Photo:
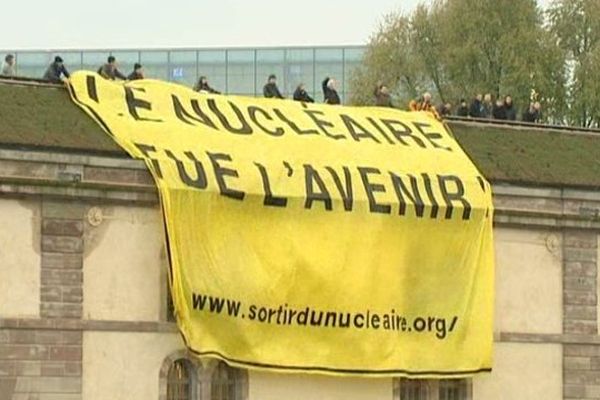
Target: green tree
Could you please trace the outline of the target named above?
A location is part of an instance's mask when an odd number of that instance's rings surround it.
[[[566,116],[566,122],[571,124],[589,127],[594,126],[598,127],[600,123],[600,101],[598,93],[600,93],[600,86],[598,66],[600,59],[600,0],[554,0],[548,11],[549,29],[554,37],[556,44],[567,54],[563,62],[565,67],[568,71],[567,93],[569,106]]]
[[[543,14],[535,0],[512,0],[508,2],[493,0],[435,0],[431,5],[419,5],[411,15],[390,15],[368,45],[361,71],[361,80],[387,78],[382,72],[392,67],[396,76],[410,75],[413,80],[408,95],[415,96],[417,91],[429,90],[442,100],[456,103],[460,97],[470,97],[476,93],[489,92],[496,96],[511,94],[522,109],[529,103],[532,89],[539,93],[548,117],[559,118],[564,109],[565,97],[564,93],[565,69],[562,52],[553,42],[553,35],[545,28]],[[401,62],[397,56],[393,49],[402,49]],[[359,95],[354,100],[358,103],[362,103]],[[381,64],[382,58],[386,60],[386,67]],[[394,36],[391,31],[403,32]],[[407,88],[395,87],[401,91]],[[355,93],[361,89],[355,87]]]
[[[452,90],[452,86],[447,77],[446,43],[443,36],[443,32],[440,28],[444,23],[444,15],[443,2],[436,0],[430,8],[421,3],[413,13],[410,20],[410,45],[413,50],[413,54],[417,62],[431,82],[432,89],[436,92],[443,101],[447,100]]]
[[[453,80],[462,87],[476,91],[489,91],[499,94],[507,77],[512,71],[513,64],[521,58],[519,48],[523,46],[530,46],[530,40],[519,41],[524,37],[533,36],[536,23],[535,3],[529,0],[521,0],[511,1],[509,6],[504,2],[484,0],[445,1],[445,14],[444,35],[447,39],[447,44],[455,47],[448,66]]]
[[[412,51],[410,43],[410,21],[408,17],[401,14],[394,13],[386,15],[378,30],[373,34],[366,49],[361,66],[355,70],[351,80],[352,92],[351,103],[356,104],[369,105],[374,103],[374,90],[379,83],[385,83],[389,88],[397,103],[406,101],[416,96],[423,83],[424,75],[420,70]]]

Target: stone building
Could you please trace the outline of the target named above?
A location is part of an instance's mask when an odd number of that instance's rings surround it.
[[[421,381],[417,380],[340,378],[311,375],[278,374],[234,369],[217,362],[200,363],[187,354],[169,311],[162,223],[153,182],[141,163],[130,159],[87,117],[72,104],[63,88],[21,83],[0,83],[0,338],[0,400],[149,400],[231,400],[390,399],[401,400],[600,399],[600,337],[598,333],[598,284],[600,217],[600,135],[592,132],[570,132],[539,128],[507,127],[460,122],[449,123],[458,140],[494,186],[496,265],[495,361],[493,373],[466,380]]]

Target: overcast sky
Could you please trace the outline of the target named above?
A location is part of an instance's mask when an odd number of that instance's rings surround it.
[[[13,0],[8,7],[9,12],[3,16],[3,33],[0,37],[0,49],[11,50],[28,49],[197,47],[232,46],[268,46],[364,44],[379,22],[383,14],[396,10],[412,10],[420,0],[167,0],[69,0],[51,1],[29,0]]]

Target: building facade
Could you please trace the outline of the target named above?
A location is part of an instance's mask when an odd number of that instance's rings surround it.
[[[347,46],[343,47],[229,48],[130,50],[69,50],[0,52],[0,54],[15,54],[17,75],[32,78],[41,78],[55,55],[60,55],[69,71],[84,69],[95,71],[106,62],[108,55],[115,56],[121,71],[128,74],[136,63],[142,63],[147,77],[179,83],[190,87],[194,85],[200,76],[207,76],[212,87],[224,93],[237,95],[262,96],[262,88],[270,74],[276,74],[280,89],[285,96],[291,97],[298,84],[304,83],[309,94],[315,99],[322,100],[321,83],[325,77],[335,77],[338,81],[338,90],[343,101],[349,98],[350,93],[349,84],[353,69],[360,63],[364,50],[364,46]]]
[[[459,141],[494,186],[496,275],[495,342],[493,373],[462,380],[424,381],[420,380],[345,378],[298,374],[279,374],[231,368],[217,361],[198,360],[187,353],[169,311],[163,226],[154,185],[143,163],[130,159],[71,103],[63,89],[0,84],[0,95],[11,95],[13,105],[0,107],[5,122],[0,128],[0,312],[0,400],[281,400],[411,400],[600,399],[600,337],[598,333],[598,272],[600,256],[600,179],[576,174],[557,179],[558,170],[543,162],[522,170],[510,147],[515,136],[527,140],[559,140],[561,153],[579,146],[583,152],[599,148],[600,136],[564,134],[537,129],[529,133],[513,128],[492,129],[471,123],[455,123],[451,125]],[[40,100],[28,109],[21,104],[31,95]],[[529,176],[539,184],[533,185],[522,180]],[[565,160],[555,168],[569,169]]]

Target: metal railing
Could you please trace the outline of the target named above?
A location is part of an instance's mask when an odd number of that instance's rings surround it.
[[[488,119],[453,116],[447,116],[443,118],[445,121],[462,123],[486,125],[515,128],[540,129],[566,132],[583,133],[596,135],[600,135],[600,129],[596,128],[581,127],[575,126],[540,123],[533,123],[522,121],[501,120],[495,119]]]

